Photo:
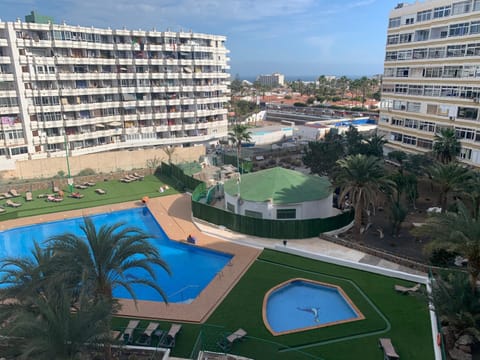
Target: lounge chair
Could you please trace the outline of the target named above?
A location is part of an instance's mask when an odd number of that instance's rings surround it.
[[[45,201],[50,202],[61,202],[64,200],[62,199],[64,198],[55,196],[49,195],[48,195]]]
[[[25,200],[28,201],[33,201],[33,195],[31,191],[27,191],[25,194]]]
[[[384,360],[395,360],[400,359],[399,355],[396,352],[391,341],[391,339],[387,338],[380,338],[379,341],[379,347],[383,350],[384,354]]]
[[[21,195],[14,189],[12,189],[8,192],[14,197],[18,197]]]
[[[85,189],[89,186],[79,184],[74,186],[76,187],[74,188],[79,189]]]
[[[143,180],[144,176],[137,173],[133,173],[133,176],[137,178],[139,180]]]
[[[168,332],[161,338],[160,339],[158,345],[160,347],[168,348],[172,348],[175,346],[175,342],[177,334],[179,333],[182,327],[182,325],[178,324],[172,324]]]
[[[2,207],[0,207],[0,213],[2,213],[7,212],[5,211],[7,210]]]
[[[129,180],[134,181],[138,180],[137,178],[131,175],[128,174],[123,177]]]
[[[7,200],[6,203],[6,205],[12,207],[16,208],[21,206],[23,204],[14,202],[11,200]]]
[[[86,182],[82,184],[85,186],[90,187],[97,185],[95,184],[97,183],[90,182]]]
[[[123,178],[119,180],[124,183],[129,183],[133,181],[134,180],[126,179],[128,178]]]
[[[106,191],[102,189],[98,188],[99,189],[95,189],[95,192],[100,195],[105,195],[106,193]]]
[[[232,346],[235,342],[243,340],[247,333],[246,331],[240,328],[231,334],[222,338],[217,344],[224,352],[226,352],[230,350]]]
[[[122,337],[125,344],[128,344],[133,342],[133,335],[134,331],[138,325],[140,321],[138,320],[130,320],[124,332]]]
[[[4,199],[7,198],[12,198],[13,196],[11,194],[7,192],[7,193],[0,194],[2,195]]]
[[[137,344],[142,345],[149,345],[151,344],[152,336],[153,332],[159,327],[159,323],[154,322],[150,322],[147,327],[141,335],[138,341],[137,340]]]
[[[80,199],[84,197],[84,195],[79,193],[80,192],[72,192],[70,196],[71,198]]]
[[[411,287],[410,288],[399,285],[395,285],[394,288],[397,292],[404,294],[408,294],[411,293],[416,292],[421,288],[421,284],[416,284],[415,286]]]

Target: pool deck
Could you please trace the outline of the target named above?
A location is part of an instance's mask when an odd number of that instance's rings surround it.
[[[122,308],[118,315],[129,317],[185,322],[201,323],[205,321],[247,270],[261,252],[258,248],[240,245],[211,236],[201,232],[191,219],[191,200],[189,195],[181,194],[149,199],[147,206],[171,240],[185,242],[190,233],[196,240],[196,244],[191,246],[205,247],[233,255],[232,260],[215,277],[193,302],[188,304],[172,303],[168,304],[149,301],[137,301],[137,307],[132,300],[120,300]],[[10,220],[0,222],[0,231],[21,226],[91,215],[144,206],[140,201],[136,201],[102,206],[98,207]]]

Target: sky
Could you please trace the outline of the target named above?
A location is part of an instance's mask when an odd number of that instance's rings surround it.
[[[230,71],[233,77],[237,75],[242,79],[275,72],[284,73],[289,79],[325,75],[368,76],[382,73],[389,13],[401,0],[0,0],[0,21],[14,21],[18,18],[22,19],[33,10],[43,15],[52,16],[56,23],[65,22],[72,25],[150,30],[155,28],[159,31],[189,31],[227,36],[226,46],[230,51]]]

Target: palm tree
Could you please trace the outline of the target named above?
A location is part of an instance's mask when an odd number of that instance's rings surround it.
[[[351,155],[343,159],[337,161],[338,169],[335,179],[335,184],[341,188],[340,199],[344,199],[348,194],[348,198],[355,210],[355,222],[357,237],[359,240],[362,218],[363,211],[375,206],[378,197],[381,192],[392,185],[391,181],[385,178],[384,168],[380,159],[376,157],[361,155]]]
[[[382,134],[382,136],[380,136],[376,134],[371,137],[371,138],[366,140],[366,144],[364,144],[364,153],[367,155],[376,156],[382,158],[383,158],[383,147],[387,142],[387,141]]]
[[[433,240],[429,245],[430,248],[445,248],[458,253],[468,260],[467,269],[469,276],[472,291],[476,291],[478,278],[480,273],[480,221],[472,216],[466,207],[462,202],[457,201],[458,212],[454,213],[450,212],[438,214],[434,214],[428,218],[424,225],[415,229],[414,232],[418,235],[427,235]]]
[[[158,251],[148,240],[152,237],[135,227],[123,227],[125,223],[116,223],[112,225],[103,225],[97,230],[92,220],[86,216],[81,229],[84,234],[84,239],[72,233],[67,233],[51,237],[48,241],[50,249],[63,260],[63,269],[67,272],[71,264],[78,264],[84,273],[85,283],[91,284],[92,291],[96,299],[103,298],[111,301],[113,297],[113,289],[118,286],[126,289],[136,302],[136,295],[132,288],[133,284],[143,284],[156,290],[167,303],[167,297],[161,288],[155,282],[156,276],[152,265],[158,265],[170,274],[169,266],[162,260]],[[136,277],[128,273],[133,269],[140,269],[146,272],[151,278]]]
[[[439,133],[435,135],[433,146],[433,152],[438,160],[445,164],[450,162],[456,158],[460,154],[461,148],[461,144],[456,136],[455,130],[451,128],[441,128]]]
[[[228,134],[230,140],[235,147],[236,145],[237,153],[237,166],[240,172],[239,164],[241,153],[241,149],[242,143],[243,143],[251,141],[251,133],[246,125],[238,124],[236,124]]]
[[[472,175],[471,171],[468,169],[455,162],[445,163],[439,163],[432,165],[429,169],[429,173],[432,180],[439,188],[439,201],[442,208],[442,212],[446,212],[448,205],[448,196],[451,194],[459,193],[465,190],[465,184],[468,182]]]

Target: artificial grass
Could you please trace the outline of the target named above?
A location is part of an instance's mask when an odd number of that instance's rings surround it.
[[[48,202],[43,198],[38,198],[38,194],[48,194],[52,193],[51,189],[45,189],[34,191],[33,196],[34,200],[27,202],[23,196],[10,199],[23,205],[15,209],[5,205],[6,212],[0,214],[0,221],[23,217],[88,208],[116,203],[138,200],[145,196],[152,198],[162,196],[170,195],[178,193],[170,182],[169,178],[158,178],[153,175],[146,175],[142,181],[134,181],[130,183],[123,183],[117,180],[112,180],[99,182],[94,186],[83,189],[73,189],[73,191],[85,195],[80,199],[70,198],[70,189],[67,187],[62,189],[64,192],[64,200],[61,202]],[[160,194],[159,188],[165,184],[169,184],[169,189]],[[106,191],[106,195],[99,195],[95,191],[98,187]],[[1,200],[0,205],[4,205],[6,201]]]
[[[200,348],[212,351],[220,351],[216,343],[223,334],[242,328],[248,332],[248,337],[245,341],[235,344],[230,352],[257,359],[325,359],[346,360],[355,357],[364,360],[373,360],[382,358],[382,353],[378,348],[378,338],[383,337],[390,337],[401,359],[426,360],[433,359],[432,338],[427,303],[425,298],[408,295],[401,295],[394,291],[395,283],[407,286],[413,285],[408,282],[349,268],[334,265],[270,250],[264,250],[261,255],[203,325],[185,323],[172,353],[173,356],[188,357]],[[265,293],[275,285],[295,277],[301,277],[340,285],[367,319],[358,321],[286,335],[274,336],[270,334],[263,323],[262,314],[262,306]],[[127,319],[116,320],[118,325],[126,326]],[[162,324],[162,328],[168,329],[169,324]],[[143,328],[148,325],[145,321]]]

